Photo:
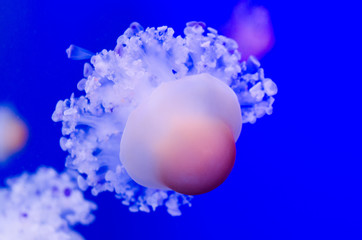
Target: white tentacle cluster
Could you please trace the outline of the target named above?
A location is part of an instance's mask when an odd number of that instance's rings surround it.
[[[50,239],[59,240],[81,240],[84,238],[71,228],[74,224],[88,224],[92,222],[94,218],[91,211],[96,209],[96,205],[93,203],[84,199],[82,193],[77,186],[76,180],[72,174],[67,172],[59,174],[53,169],[42,167],[34,174],[25,173],[18,177],[14,178],[8,179],[6,188],[0,188],[0,239],[12,240],[16,240],[20,239],[25,240],[46,240]]]

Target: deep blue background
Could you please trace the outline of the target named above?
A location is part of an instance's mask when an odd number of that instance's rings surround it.
[[[358,4],[352,2],[308,1],[258,1],[270,10],[276,38],[276,45],[261,61],[267,75],[278,84],[279,90],[274,107],[273,115],[264,117],[253,125],[244,125],[242,134],[237,144],[238,155],[235,167],[227,181],[215,191],[194,198],[192,208],[183,208],[183,216],[172,218],[163,209],[151,214],[131,213],[110,193],[104,193],[96,198],[87,193],[87,197],[97,202],[99,209],[96,213],[96,221],[90,226],[80,226],[76,228],[88,239],[216,239],[362,239],[361,188],[361,170],[360,165],[362,144],[360,131],[361,93],[361,15]],[[117,38],[131,22],[137,21],[146,27],[168,25],[175,29],[177,35],[181,34],[186,22],[193,20],[200,20],[217,29],[227,21],[237,1],[167,1],[60,1],[0,0],[0,102],[11,102],[26,120],[30,129],[30,139],[25,149],[5,168],[0,169],[0,180],[26,170],[34,171],[41,165],[53,166],[60,171],[64,169],[65,152],[60,149],[59,142],[61,124],[51,122],[51,115],[58,100],[68,98],[72,92],[77,92],[76,84],[82,77],[82,62],[71,61],[66,58],[65,49],[72,43],[95,52],[114,48]]]

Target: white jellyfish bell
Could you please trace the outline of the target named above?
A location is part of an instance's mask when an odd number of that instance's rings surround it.
[[[67,51],[68,57],[74,59],[90,59],[90,63],[84,64],[84,78],[78,84],[78,89],[85,92],[83,96],[75,97],[58,102],[52,120],[63,122],[61,144],[63,150],[69,152],[66,162],[66,167],[79,171],[78,184],[84,190],[91,186],[94,195],[104,191],[113,191],[131,211],[140,211],[149,212],[160,206],[166,206],[170,215],[180,215],[179,206],[190,205],[191,196],[210,191],[220,185],[228,176],[235,162],[235,143],[239,136],[243,123],[254,123],[256,119],[272,112],[273,96],[278,91],[272,79],[264,78],[264,72],[257,60],[252,57],[243,63],[235,41],[218,34],[216,30],[206,27],[204,23],[190,21],[184,31],[185,36],[174,37],[174,29],[165,27],[143,29],[138,23],[134,23],[118,38],[115,50],[104,50],[96,54],[72,45]]]
[[[171,189],[181,193],[194,195],[208,192],[222,183],[231,171],[235,158],[235,142],[239,136],[242,124],[240,106],[236,95],[229,86],[209,74],[203,73],[182,78],[178,80],[163,83],[152,93],[150,97],[130,114],[122,136],[120,151],[120,158],[128,173],[136,182],[146,187],[165,189]]]

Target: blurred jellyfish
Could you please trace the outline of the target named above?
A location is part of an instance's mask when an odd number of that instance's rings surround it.
[[[235,41],[218,34],[214,29],[205,27],[204,23],[190,21],[184,31],[186,37],[174,36],[174,29],[165,27],[143,29],[138,23],[133,23],[118,39],[114,50],[104,50],[91,58],[91,64],[84,63],[84,78],[78,84],[78,90],[85,91],[85,95],[75,98],[73,94],[69,99],[58,102],[52,120],[63,123],[60,145],[63,150],[69,152],[66,162],[66,167],[79,171],[78,184],[84,190],[91,186],[94,195],[104,191],[115,191],[117,197],[134,212],[139,211],[149,212],[164,205],[172,216],[181,215],[179,207],[183,205],[190,205],[191,195],[205,193],[219,186],[226,178],[232,169],[235,159],[235,143],[239,136],[243,123],[253,123],[265,114],[271,114],[277,87],[271,79],[265,77],[258,61],[252,57],[245,62],[240,62],[240,56]],[[81,53],[81,48],[73,47],[66,52],[75,59],[88,54]]]
[[[270,51],[274,44],[274,34],[270,16],[268,10],[261,6],[255,6],[248,0],[241,0],[235,8],[229,21],[224,27],[223,32],[226,36],[233,38],[238,44],[239,51],[242,53],[242,60],[246,60],[250,56],[254,56],[260,60],[266,53]]]
[[[96,209],[96,205],[93,203],[84,199],[81,191],[77,187],[76,179],[69,172],[58,174],[54,169],[42,167],[34,174],[23,173],[20,177],[7,179],[7,187],[0,189],[0,239],[5,240],[50,240],[80,240],[84,239],[81,235],[71,229],[71,227],[77,224],[88,224],[92,222],[94,218],[91,211]]]
[[[11,108],[0,105],[0,163],[8,159],[12,155],[16,153],[21,150],[24,146],[27,140],[28,136],[28,130],[26,125],[23,120],[12,111]]]

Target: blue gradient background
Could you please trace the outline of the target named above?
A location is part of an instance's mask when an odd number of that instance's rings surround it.
[[[236,164],[230,176],[222,186],[211,192],[194,198],[192,208],[184,207],[182,217],[170,217],[163,208],[151,214],[129,212],[112,193],[104,193],[95,198],[87,191],[86,196],[97,203],[96,220],[92,225],[75,227],[87,239],[314,239],[362,239],[361,190],[361,137],[359,124],[361,112],[361,54],[361,18],[358,4],[349,1],[337,2],[308,0],[303,2],[285,1],[257,1],[270,10],[276,38],[276,45],[261,61],[267,75],[276,82],[279,89],[274,106],[274,113],[259,120],[254,125],[245,124],[237,146],[237,157]],[[25,149],[14,157],[6,167],[0,168],[0,181],[24,171],[34,171],[41,165],[53,166],[59,171],[63,170],[66,155],[59,146],[61,124],[52,122],[51,115],[58,100],[68,98],[73,91],[79,96],[76,84],[82,77],[83,62],[67,60],[64,50],[72,43],[95,52],[114,48],[117,38],[133,21],[137,21],[145,27],[166,25],[174,28],[177,35],[181,34],[186,22],[193,20],[204,21],[209,26],[219,29],[228,19],[237,1],[167,1],[33,1],[0,0],[0,102],[11,102],[26,120],[30,129],[30,139]]]

